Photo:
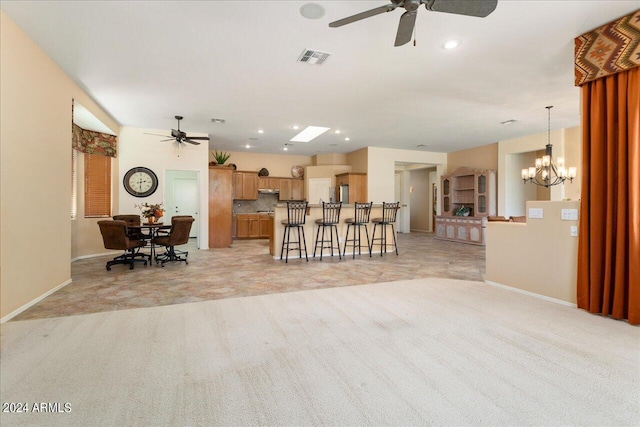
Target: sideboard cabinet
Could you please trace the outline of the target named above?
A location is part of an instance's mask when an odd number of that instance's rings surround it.
[[[436,238],[472,244],[485,245],[485,239],[486,217],[496,215],[496,175],[494,170],[481,170],[466,168],[458,168],[453,173],[441,176],[441,215],[436,217],[435,229],[436,233]]]

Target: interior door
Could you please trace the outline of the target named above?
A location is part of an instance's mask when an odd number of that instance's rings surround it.
[[[190,237],[197,237],[199,228],[199,208],[199,190],[197,177],[174,177],[172,187],[173,205],[171,210],[173,215],[189,215],[193,216],[195,220],[191,228]]]

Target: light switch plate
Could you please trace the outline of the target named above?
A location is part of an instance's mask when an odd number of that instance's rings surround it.
[[[543,209],[541,208],[529,208],[529,218],[542,219],[543,217]]]
[[[578,209],[561,209],[561,219],[564,220],[578,220]]]
[[[570,229],[570,235],[573,237],[577,237],[578,235],[578,227],[576,226],[571,226]]]

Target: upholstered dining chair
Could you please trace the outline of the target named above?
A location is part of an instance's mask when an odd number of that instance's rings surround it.
[[[120,215],[114,215],[112,220],[122,220],[127,223],[127,227],[134,226],[141,226],[141,220],[140,215],[134,214],[122,214]],[[129,236],[138,239],[148,239],[152,236],[143,233],[140,229],[128,229]]]
[[[106,263],[106,269],[111,271],[111,266],[117,264],[128,264],[130,269],[134,269],[134,262],[144,262],[144,266],[148,264],[146,258],[150,255],[140,253],[139,249],[146,245],[146,241],[130,237],[127,232],[127,223],[122,220],[103,220],[98,222],[105,248],[108,249],[115,249],[124,250],[123,254]]]
[[[195,218],[188,216],[173,216],[172,221],[171,228],[168,235],[158,236],[154,238],[154,244],[161,245],[166,247],[166,251],[162,254],[155,257],[156,263],[161,263],[162,268],[166,262],[180,262],[182,261],[188,264],[188,252],[175,251],[175,246],[188,243],[190,231]]]

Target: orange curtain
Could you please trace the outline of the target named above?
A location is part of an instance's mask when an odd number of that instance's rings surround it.
[[[627,319],[632,324],[640,324],[640,66],[587,83],[582,86],[582,146],[583,150],[580,236],[578,254],[578,269],[577,300],[579,308],[618,319]]]

